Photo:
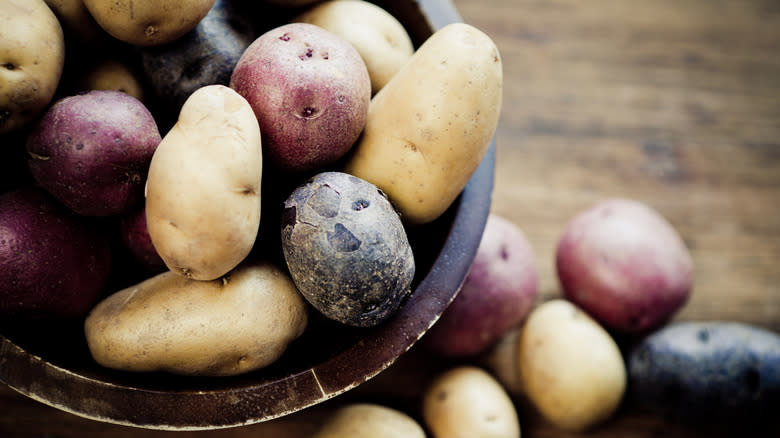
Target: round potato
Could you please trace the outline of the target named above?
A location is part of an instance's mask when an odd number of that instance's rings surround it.
[[[462,365],[445,372],[435,378],[433,382],[423,393],[423,418],[434,438],[519,438],[521,434],[518,416],[511,398],[494,377],[482,369],[474,366]]]
[[[319,26],[343,38],[355,47],[365,62],[371,80],[372,94],[378,92],[398,71],[410,59],[415,51],[410,37],[401,23],[388,12],[375,4],[360,0],[331,0],[320,3],[296,17],[294,21],[305,22]]]
[[[284,257],[292,277],[300,291],[315,308],[327,317],[345,324],[364,327],[375,326],[390,317],[399,307],[403,299],[410,293],[415,271],[415,260],[403,224],[387,198],[372,184],[350,175],[338,172],[322,172],[295,189],[284,203],[281,235]]]
[[[512,328],[519,326],[529,313],[537,296],[537,270],[534,252],[523,231],[515,224],[503,217],[491,213],[488,218],[476,255],[461,289],[436,323],[423,338],[425,345],[434,352],[447,357],[465,357],[478,355],[493,346]]]
[[[65,42],[62,29],[55,15],[43,0],[3,0],[0,4],[0,134],[11,132],[26,125],[43,111],[51,101],[60,81],[65,61]]]
[[[247,99],[254,110],[261,127],[265,157],[275,168],[285,172],[296,173],[311,171],[333,163],[346,154],[353,146],[364,126],[371,97],[371,83],[365,64],[357,51],[345,40],[317,26],[306,23],[289,23],[266,32],[258,38],[243,52],[231,75],[230,86]]]
[[[399,210],[404,221],[409,224],[421,224],[433,221],[446,211],[465,186],[487,151],[498,123],[502,98],[502,63],[498,49],[488,36],[472,26],[462,23],[454,23],[437,30],[395,75],[372,99],[364,131],[342,170],[371,182],[385,192]]]
[[[112,1],[100,0],[83,0],[85,5],[98,24],[108,33],[117,39],[132,45],[143,46],[159,45],[173,41],[193,29],[208,12],[216,0],[162,0],[150,1],[116,0]]]
[[[627,199],[608,199],[599,202],[576,216],[568,224],[556,247],[556,268],[565,297],[575,303],[601,323],[612,329],[624,332],[644,332],[659,326],[684,305],[690,295],[693,283],[693,262],[684,242],[674,229],[657,211],[638,201]]]
[[[77,213],[89,216],[109,216],[128,212],[142,203],[144,183],[150,161],[161,139],[155,120],[144,104],[128,94],[109,90],[96,90],[60,99],[54,103],[35,124],[27,140],[26,146],[30,157],[28,164],[34,179],[64,204]]]
[[[188,375],[236,375],[264,367],[281,358],[289,343],[301,335],[308,323],[306,304],[289,277],[274,264],[253,261],[239,267],[228,275],[213,281],[196,281],[169,271],[117,292],[104,299],[90,312],[85,321],[84,330],[91,355],[100,364],[110,368],[129,371],[160,371]]]
[[[262,156],[260,130],[253,112],[247,101],[228,87],[221,85],[211,85],[197,89],[184,104],[177,122],[161,141],[151,160],[146,185],[146,213],[148,230],[155,248],[168,267],[181,275],[198,280],[211,280],[222,276],[239,264],[251,251],[259,230],[261,205]]]
[[[311,438],[425,438],[425,432],[418,422],[408,415],[395,409],[372,403],[356,403],[342,407],[335,411],[317,431]]]
[[[18,318],[28,320],[32,318],[82,318],[94,306],[107,283],[111,269],[112,252],[105,235],[94,223],[67,210],[44,190],[36,186],[25,186],[0,194],[0,286],[0,318],[5,320]]]
[[[541,304],[531,312],[518,338],[517,347],[517,365],[522,386],[527,397],[550,422],[564,430],[583,431],[605,420],[614,413],[622,399],[626,388],[626,370],[620,350],[609,334],[594,320],[570,302],[560,299],[556,299]]]

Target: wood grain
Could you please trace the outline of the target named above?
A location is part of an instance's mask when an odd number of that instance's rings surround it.
[[[658,210],[676,227],[692,251],[696,272],[694,293],[676,320],[737,320],[780,331],[780,73],[780,3],[774,0],[488,0],[453,0],[464,20],[486,31],[496,42],[503,56],[505,80],[504,103],[497,138],[497,164],[492,211],[513,220],[528,234],[537,256],[542,301],[561,295],[552,263],[555,245],[568,219],[599,199],[619,196],[642,200]],[[180,432],[177,436],[210,437],[308,437],[337,405],[355,400],[375,400],[402,409],[419,418],[419,394],[433,375],[454,364],[435,360],[416,347],[392,367],[369,382],[333,400],[278,420],[239,428],[205,432]],[[98,423],[61,412],[2,388],[0,394],[0,436],[115,437],[160,437],[172,434]],[[725,437],[726,431],[693,429],[671,424],[626,405],[615,417],[589,433],[564,433],[544,421],[520,396],[515,395],[525,437]]]

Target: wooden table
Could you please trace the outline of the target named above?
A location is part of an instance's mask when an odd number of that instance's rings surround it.
[[[750,323],[780,332],[780,78],[780,4],[773,0],[591,0],[454,0],[463,18],[492,36],[503,54],[505,97],[499,130],[493,211],[514,221],[527,233],[536,252],[540,278],[540,301],[560,296],[552,260],[555,245],[568,219],[599,199],[618,196],[639,199],[657,209],[676,227],[692,251],[696,272],[694,293],[676,320],[732,320]],[[436,372],[453,364],[431,359],[416,347],[380,376],[336,399],[281,419],[240,428],[200,432],[180,432],[178,436],[209,437],[306,437],[340,404],[355,400],[375,400],[418,414],[420,390]],[[172,433],[98,423],[56,410],[4,388],[0,389],[0,436],[115,437],[162,437]],[[651,437],[718,436],[717,431],[698,431],[669,423],[626,406],[605,424],[586,434],[565,433],[549,425],[518,394],[516,398],[524,437]]]

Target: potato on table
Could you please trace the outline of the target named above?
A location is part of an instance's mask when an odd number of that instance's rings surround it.
[[[311,438],[425,438],[425,432],[419,423],[407,414],[392,408],[372,403],[353,403],[340,408],[333,412],[325,422]]]
[[[377,325],[395,313],[404,298],[410,293],[415,271],[414,256],[404,228],[395,210],[383,193],[371,184],[356,177],[338,172],[322,172],[298,187],[284,203],[281,234],[284,257],[292,277],[300,291],[317,310],[330,319],[349,325],[364,327]]]

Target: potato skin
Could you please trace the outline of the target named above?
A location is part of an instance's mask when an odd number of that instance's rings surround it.
[[[515,407],[510,397],[494,377],[479,367],[468,365],[461,365],[446,371],[436,377],[423,394],[423,418],[433,438],[519,438],[521,434],[519,421]]]
[[[405,413],[392,408],[372,403],[354,403],[342,407],[335,411],[316,432],[311,438],[425,438],[425,433],[422,427],[415,420]]]
[[[352,326],[368,327],[377,325],[391,316],[409,293],[415,270],[414,257],[404,228],[392,205],[376,187],[356,177],[338,172],[323,172],[296,188],[284,203],[281,235],[284,257],[292,277],[302,294],[317,310],[330,319]]]
[[[194,29],[170,43],[140,49],[140,59],[143,73],[160,105],[161,111],[177,114],[186,100],[196,90],[207,85],[228,85],[232,72],[242,53],[255,38],[255,32],[247,17],[235,1],[225,0],[216,0],[213,7]]]
[[[67,97],[54,103],[36,123],[27,139],[28,163],[31,173],[37,182],[64,204],[77,213],[87,216],[108,216],[121,214],[136,208],[143,200],[143,189],[148,167],[155,151],[161,140],[155,120],[147,108],[135,98],[125,93],[108,90],[97,90]]]
[[[169,271],[117,292],[102,300],[86,317],[84,328],[91,355],[98,363],[109,368],[135,372],[162,371],[176,374],[221,376],[242,374],[268,365],[281,357],[290,342],[302,334],[308,322],[305,302],[288,276],[275,265],[258,261],[253,261],[242,265],[226,276],[212,281],[192,280]]]
[[[146,186],[146,203],[147,227],[155,248],[168,267],[179,274],[198,280],[212,280],[225,274],[239,264],[250,252],[257,236],[260,222],[262,165],[263,160],[259,127],[249,104],[231,89],[222,85],[210,85],[199,89],[185,102],[177,122],[161,141],[151,160]]]
[[[385,192],[399,210],[404,221],[409,224],[421,224],[433,221],[447,209],[463,189],[488,149],[498,123],[502,99],[502,63],[498,49],[490,38],[478,29],[463,23],[453,23],[436,31],[382,89],[372,99],[364,131],[342,170],[371,182]]]
[[[371,83],[365,64],[357,51],[345,40],[319,27],[306,23],[290,23],[267,31],[253,42],[243,53],[231,75],[230,86],[247,99],[252,106],[261,127],[265,157],[279,171],[293,173],[302,173],[322,168],[337,161],[351,149],[364,127],[371,95]]]
[[[163,44],[173,41],[193,29],[208,12],[213,5],[215,0],[160,0],[144,2],[134,2],[130,0],[116,0],[112,1],[96,0],[83,0],[86,7],[100,27],[115,38],[126,43],[137,46],[147,46]]]
[[[44,190],[37,186],[25,186],[0,195],[0,291],[0,317],[25,319],[44,318],[79,318],[84,316],[98,300],[108,280],[111,268],[111,249],[104,233],[86,218],[75,215],[60,204]]]
[[[626,370],[621,352],[612,337],[594,320],[570,302],[560,299],[554,299],[538,306],[531,312],[517,339],[517,364],[522,387],[527,396],[545,418],[558,427],[572,431],[585,431],[606,420],[615,412],[623,398],[627,383]]]
[[[426,347],[440,355],[448,357],[466,357],[478,355],[493,346],[512,328],[519,326],[529,313],[538,294],[537,270],[534,252],[522,230],[506,218],[491,213],[488,218],[476,255],[465,281],[457,295],[423,339]]]
[[[556,247],[556,269],[565,297],[578,305],[607,327],[622,332],[642,332],[656,328],[682,307],[689,298],[693,284],[693,262],[684,242],[671,225],[655,210],[635,199],[604,199],[574,217],[566,227]]]
[[[627,356],[630,396],[633,402],[671,421],[692,425],[731,426],[741,436],[758,436],[747,431],[759,431],[777,421],[777,409],[780,404],[780,335],[763,328],[731,321],[704,321],[700,322],[676,322],[654,332],[632,347]]]
[[[94,90],[112,90],[126,93],[144,103],[145,99],[144,87],[140,75],[127,61],[109,57],[106,57],[95,64],[84,76],[79,83],[80,89],[85,91]]]
[[[379,91],[413,55],[414,49],[411,39],[404,27],[394,16],[375,4],[360,0],[341,1],[340,0],[321,2],[294,18],[294,21],[304,22],[316,25],[343,38],[354,46],[366,64],[371,81],[373,94]]]
[[[62,29],[56,17],[43,0],[3,0],[0,4],[0,134],[11,132],[26,126],[49,105],[60,82],[64,65],[65,43]]]

